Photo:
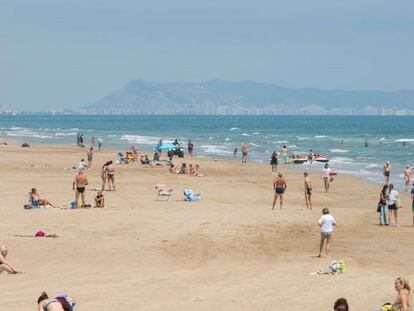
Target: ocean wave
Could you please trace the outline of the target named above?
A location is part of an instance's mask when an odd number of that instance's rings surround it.
[[[317,138],[325,138],[328,136],[322,135],[317,135],[313,137]]]
[[[260,135],[260,133],[258,132],[255,132],[251,134],[255,135]]]
[[[308,137],[303,137],[297,136],[296,138],[300,141],[306,140],[310,140],[310,138]]]
[[[226,150],[222,147],[214,145],[203,145],[199,147],[202,148],[205,153],[207,153],[219,155],[231,154],[234,152],[227,150]]]
[[[247,133],[243,133],[242,136],[252,136]]]
[[[133,143],[147,145],[156,145],[159,139],[155,137],[148,136],[132,135],[123,135],[121,138],[121,140],[125,140],[129,142],[129,143]]]
[[[230,138],[226,138],[225,141],[231,141],[231,139]]]
[[[348,153],[349,151],[350,150],[338,149],[331,149],[330,152],[335,153]]]
[[[355,163],[355,160],[351,158],[345,157],[335,157],[330,160],[330,163],[341,164],[351,164]]]
[[[403,138],[399,139],[396,139],[395,142],[414,142],[414,139],[412,138]]]
[[[236,131],[241,129],[237,127],[236,127],[234,127],[229,130],[231,131]]]
[[[73,136],[77,134],[75,132],[71,132],[67,133],[58,132],[54,134],[56,135],[54,136]]]
[[[276,143],[281,143],[279,144],[283,143],[287,143],[290,141],[284,140],[279,140],[281,141],[277,141]]]
[[[255,147],[259,147],[262,145],[254,144],[256,143],[251,143],[249,144]]]

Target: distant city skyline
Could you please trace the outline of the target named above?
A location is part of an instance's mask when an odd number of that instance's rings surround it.
[[[142,79],[159,82],[191,81],[198,82],[213,79],[266,82],[286,87],[358,90],[379,90],[414,89],[413,71],[414,38],[413,1],[362,1],[349,0],[345,2],[321,0],[307,1],[260,0],[253,2],[230,0],[193,1],[183,0],[134,1],[130,0],[111,1],[81,0],[63,1],[45,0],[31,1],[16,0],[2,2],[0,13],[0,36],[2,43],[0,55],[0,105],[7,109],[36,111],[49,109],[78,108],[92,103],[134,79]]]

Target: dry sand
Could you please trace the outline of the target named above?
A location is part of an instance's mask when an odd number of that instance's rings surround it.
[[[43,289],[51,294],[68,293],[78,300],[77,310],[330,310],[337,297],[347,297],[352,310],[371,310],[385,302],[394,300],[393,280],[399,275],[413,281],[414,233],[409,197],[404,195],[400,219],[401,227],[379,227],[376,209],[380,185],[371,184],[352,177],[338,176],[329,194],[324,192],[318,168],[313,170],[314,190],[314,211],[304,209],[302,170],[282,167],[288,183],[284,210],[271,210],[273,176],[268,165],[251,164],[243,165],[238,162],[197,158],[184,160],[188,163],[199,163],[206,178],[171,175],[166,168],[145,168],[135,164],[116,166],[116,192],[105,192],[107,206],[103,209],[82,209],[72,210],[50,209],[23,210],[30,187],[37,187],[40,194],[56,204],[68,204],[73,200],[72,183],[75,172],[63,169],[77,164],[87,151],[71,146],[35,146],[26,149],[11,145],[0,147],[1,178],[0,183],[0,243],[9,246],[9,261],[24,273],[14,276],[0,276],[0,310],[36,310],[36,300]],[[323,207],[328,207],[338,221],[329,258],[315,258],[318,252],[319,230],[317,223]],[[87,173],[90,183],[87,201],[92,202],[95,188],[100,186],[100,167],[106,160],[114,159],[114,152],[95,153],[92,169]],[[311,271],[326,270],[332,259],[343,259],[350,269],[346,274],[338,276],[308,275]],[[160,181],[175,188],[170,202],[155,202],[154,185]],[[16,234],[32,234],[40,229],[60,235],[58,239],[13,237]],[[183,202],[182,190],[185,186],[203,194],[200,202]],[[48,168],[29,166],[47,164]]]

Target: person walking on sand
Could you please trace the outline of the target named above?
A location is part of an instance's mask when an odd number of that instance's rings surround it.
[[[414,225],[414,183],[413,181],[411,192],[412,205],[413,221],[413,227]]]
[[[79,196],[81,196],[82,202],[82,207],[85,206],[85,189],[88,184],[87,178],[85,174],[84,175],[84,170],[79,170],[73,182],[73,189],[75,192],[75,198],[76,206],[79,201]]]
[[[105,191],[107,180],[107,176],[106,167],[112,163],[112,161],[108,161],[102,166],[101,171],[102,185],[101,190],[104,191]]]
[[[13,267],[6,259],[8,252],[8,248],[4,245],[3,244],[0,248],[0,274],[6,273],[11,274],[16,274],[18,273]]]
[[[406,165],[403,175],[403,179],[406,191],[407,191],[410,184],[411,180],[412,173],[410,165]]]
[[[242,159],[242,163],[247,163],[247,160],[249,148],[249,144],[245,142],[241,145]]]
[[[393,184],[389,184],[388,189],[389,189],[388,196],[388,200],[387,205],[388,203],[389,217],[389,222],[391,225],[392,221],[393,216],[394,216],[394,220],[395,226],[399,226],[398,223],[398,209],[397,202],[399,195],[398,191],[394,189],[394,188]]]
[[[304,175],[304,191],[305,199],[306,209],[312,210],[312,199],[311,201],[312,194],[312,190],[313,186],[312,181],[310,177],[308,172],[305,172]]]
[[[101,137],[98,137],[98,141],[97,139],[98,143],[98,150],[101,151],[102,147],[102,145],[103,141]]]
[[[322,169],[324,183],[325,191],[326,192],[328,192],[330,187],[330,183],[331,179],[332,169],[330,168],[328,163],[326,163],[323,170]]]
[[[320,240],[320,244],[319,253],[318,257],[322,257],[322,251],[326,240],[326,256],[328,256],[329,255],[330,245],[332,237],[333,231],[333,226],[336,226],[336,222],[335,218],[331,215],[329,213],[329,209],[325,207],[322,211],[322,215],[318,222],[318,223],[320,227],[320,233],[321,235]]]
[[[194,146],[191,140],[191,138],[188,142],[188,153],[190,157],[193,157],[193,150]]]
[[[91,143],[92,147],[96,147],[96,140],[95,136],[92,136],[91,141]]]
[[[88,168],[91,168],[93,155],[93,147],[90,147],[88,151],[87,152],[87,158],[88,164]]]
[[[384,182],[386,184],[390,183],[389,182],[390,175],[392,170],[392,165],[391,167],[390,161],[387,161],[383,168]]]
[[[106,173],[109,190],[110,191],[116,191],[115,184],[115,169],[112,161],[109,161],[108,164],[105,169]]]
[[[310,167],[312,167],[313,161],[315,156],[313,150],[311,149],[310,148],[307,158],[310,164]]]
[[[380,193],[379,204],[378,202],[379,210],[379,224],[382,225],[388,226],[389,224],[388,211],[387,199],[388,197],[388,185],[384,185]]]
[[[286,190],[287,186],[287,184],[284,178],[282,173],[279,173],[277,177],[275,178],[273,182],[274,194],[274,198],[272,207],[272,211],[274,209],[278,198],[279,198],[280,205],[280,209],[282,209],[283,205],[283,195]]]
[[[272,168],[272,173],[277,173],[278,162],[277,153],[275,150],[272,154],[270,163]]]

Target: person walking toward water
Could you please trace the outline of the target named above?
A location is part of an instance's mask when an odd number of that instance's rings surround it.
[[[93,155],[93,147],[90,147],[90,148],[87,152],[88,168],[91,168]]]
[[[101,151],[102,147],[102,145],[103,141],[101,137],[98,137],[98,150]]]
[[[288,149],[286,145],[283,145],[281,149],[281,150],[280,154],[283,162],[285,165],[287,162],[289,153]]]
[[[276,151],[275,150],[272,154],[270,163],[272,168],[272,173],[277,173],[278,160]]]
[[[95,136],[92,136],[91,141],[91,143],[92,147],[96,147],[96,140]]]
[[[277,177],[274,180],[273,184],[274,192],[274,198],[272,207],[272,211],[274,209],[278,198],[279,198],[280,205],[280,209],[282,209],[283,205],[283,195],[286,190],[287,186],[287,184],[284,178],[282,173],[279,173]]]
[[[323,170],[322,169],[324,184],[325,188],[325,192],[328,192],[330,187],[330,183],[332,171],[328,163],[326,163]]]
[[[306,209],[312,210],[312,203],[311,199],[312,193],[313,184],[308,172],[305,172],[304,175],[304,191],[305,199]]]
[[[308,158],[307,156],[309,163],[310,161],[310,166],[312,167],[313,162],[314,158],[314,154],[312,149],[310,149],[308,154]]]
[[[383,168],[384,182],[386,184],[390,183],[389,182],[390,175],[392,170],[392,165],[391,167],[390,161],[387,161]]]
[[[389,184],[388,189],[389,189],[388,196],[388,200],[387,204],[388,204],[389,215],[389,219],[390,225],[392,222],[392,216],[394,216],[394,221],[396,226],[400,226],[398,224],[398,209],[397,202],[399,195],[398,191],[394,189],[394,188],[393,184]]]
[[[329,214],[329,209],[325,207],[322,211],[322,215],[318,222],[320,229],[321,236],[320,243],[320,249],[318,257],[322,257],[322,251],[326,240],[326,256],[329,256],[330,244],[332,237],[333,230],[333,226],[336,226],[336,221],[334,217]]]
[[[242,159],[242,163],[247,163],[247,160],[249,148],[249,144],[245,142],[241,145]]]
[[[387,198],[388,198],[387,194],[388,190],[388,185],[384,185],[380,193],[379,204],[378,202],[379,210],[379,224],[382,225],[388,226],[389,225],[388,212]]]
[[[411,180],[412,173],[411,168],[409,165],[406,165],[403,175],[403,178],[406,191],[408,191],[408,188],[410,184]]]
[[[237,157],[238,149],[239,148],[234,148],[233,155],[235,159]]]
[[[191,138],[188,142],[188,153],[190,157],[193,157],[193,150],[194,146],[191,140]]]
[[[82,202],[82,206],[85,206],[85,193],[86,185],[88,185],[87,177],[85,176],[84,171],[85,170],[79,170],[73,182],[73,189],[75,192],[75,199],[76,205],[78,204],[79,200],[79,196],[81,196]]]

